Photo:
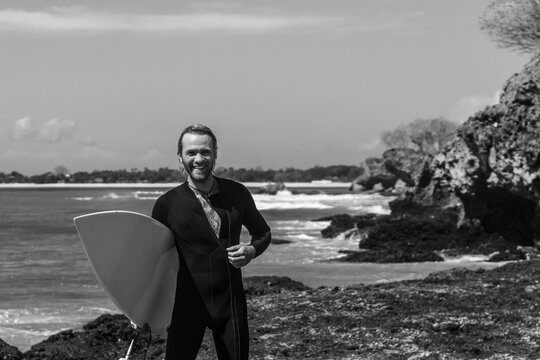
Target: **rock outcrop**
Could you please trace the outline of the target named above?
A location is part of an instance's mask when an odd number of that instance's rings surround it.
[[[514,75],[505,84],[498,104],[490,106],[472,116],[458,128],[456,138],[441,152],[434,157],[412,149],[392,149],[385,152],[381,158],[370,163],[370,177],[364,177],[356,181],[364,190],[378,181],[383,184],[382,178],[394,179],[404,185],[397,201],[408,203],[411,210],[417,210],[418,206],[457,207],[461,212],[457,223],[458,227],[469,221],[477,221],[488,234],[497,233],[515,245],[533,246],[540,235],[540,218],[537,204],[540,200],[540,56],[536,56],[520,72]],[[386,182],[382,190],[387,190],[391,184]]]
[[[366,163],[367,169],[366,173],[353,181],[349,189],[351,191],[367,191],[374,190],[389,193],[402,193],[417,188],[423,188],[428,185],[432,177],[432,172],[430,166],[433,157],[430,154],[420,151],[408,148],[396,148],[387,150],[383,153],[381,158],[370,158]]]
[[[369,191],[373,190],[378,191],[386,191],[395,187],[398,177],[386,170],[384,158],[372,157],[365,160],[365,170],[364,174],[353,180],[348,190],[355,192],[360,191]]]
[[[520,73],[511,77],[504,87],[499,104],[491,106],[469,118],[458,130],[457,139],[433,160],[432,188],[454,193],[461,199],[466,217],[472,219],[478,219],[487,232],[496,232],[515,244],[532,246],[539,233],[534,224],[538,221],[537,208],[540,194],[540,57],[536,57],[529,62]]]

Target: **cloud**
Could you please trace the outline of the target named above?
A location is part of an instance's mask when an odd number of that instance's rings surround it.
[[[20,158],[29,159],[53,159],[58,157],[58,153],[56,151],[52,150],[36,152],[32,151],[22,151],[20,150],[8,149],[4,155],[5,158],[20,159]]]
[[[72,137],[76,127],[76,125],[73,121],[57,119],[52,119],[42,124],[36,125],[30,117],[25,117],[15,121],[12,134],[14,139],[20,141],[33,141],[51,143],[56,143],[61,142]]]
[[[31,117],[25,117],[16,121],[13,128],[13,138],[16,140],[24,140],[31,139],[35,138],[38,132],[37,128],[33,124]]]
[[[95,139],[93,135],[89,134],[85,134],[78,139],[78,142],[79,144],[84,146],[85,147],[93,147],[97,145],[97,141]]]
[[[421,11],[416,11],[414,12],[393,14],[391,13],[386,13],[368,18],[358,18],[346,24],[345,23],[341,30],[348,32],[361,32],[368,33],[391,30],[399,30],[408,27],[410,23],[414,23],[419,18],[425,15],[425,13]]]
[[[216,12],[201,12],[166,15],[160,14],[156,15],[142,14],[101,12],[82,7],[60,8],[56,7],[41,11],[33,11],[14,9],[8,9],[0,10],[0,33],[11,32],[42,35],[51,34],[61,34],[70,36],[79,35],[96,35],[114,32],[169,35],[208,32],[247,34],[262,34],[271,32],[310,29],[336,29],[340,31],[378,31],[382,29],[401,27],[403,22],[420,15],[419,13],[391,15],[385,15],[376,19],[361,19],[356,17],[303,15],[283,15],[266,12],[255,14]]]
[[[146,161],[160,159],[164,157],[160,150],[156,149],[149,149],[148,151],[141,156],[141,160]]]
[[[462,123],[477,112],[484,109],[486,106],[493,105],[498,103],[500,98],[501,91],[499,90],[490,96],[482,95],[477,95],[463,98],[459,99],[457,103],[449,110],[446,116],[448,119],[460,123]]]
[[[13,31],[31,33],[57,33],[62,32],[89,33],[130,32],[171,34],[178,33],[188,33],[210,31],[250,32],[261,32],[274,31],[282,29],[316,26],[334,21],[334,19],[325,17],[307,16],[288,17],[215,13],[202,13],[167,15],[146,15],[123,13],[109,13],[92,11],[78,7],[76,8],[54,8],[47,11],[29,11],[9,9],[0,11],[0,31]]]
[[[111,159],[116,157],[118,155],[113,151],[109,150],[100,148],[93,146],[88,146],[82,148],[79,153],[80,153],[80,157],[86,159]]]

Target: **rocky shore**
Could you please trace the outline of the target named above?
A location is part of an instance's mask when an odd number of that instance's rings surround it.
[[[458,269],[432,274],[425,279],[381,284],[312,289],[286,278],[260,277],[246,279],[252,339],[251,359],[432,359],[540,359],[540,260],[509,263],[490,271]],[[22,360],[53,359],[57,360],[118,359],[123,356],[136,332],[121,314],[110,314],[99,317],[82,328],[61,332],[34,346],[24,354],[0,340],[0,360]],[[163,358],[165,341],[152,338],[145,357],[150,360]],[[214,359],[215,355],[210,336],[206,335],[198,360]],[[148,339],[147,333],[140,332],[132,359],[144,359],[143,350]]]

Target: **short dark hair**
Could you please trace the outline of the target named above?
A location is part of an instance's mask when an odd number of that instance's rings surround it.
[[[216,156],[217,156],[217,152],[218,148],[216,136],[215,135],[210,128],[204,125],[200,124],[196,124],[186,127],[181,133],[178,142],[177,151],[177,155],[182,155],[182,139],[185,134],[192,134],[207,135],[211,138],[212,142],[213,149]]]

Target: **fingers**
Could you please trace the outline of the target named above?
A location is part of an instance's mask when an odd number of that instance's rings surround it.
[[[240,268],[246,265],[253,259],[254,255],[254,249],[252,246],[240,245],[234,245],[234,246],[227,248],[229,261],[234,268]]]
[[[241,247],[245,245],[234,245],[230,247],[229,247],[226,249],[229,253],[229,255],[234,254],[236,254]]]

